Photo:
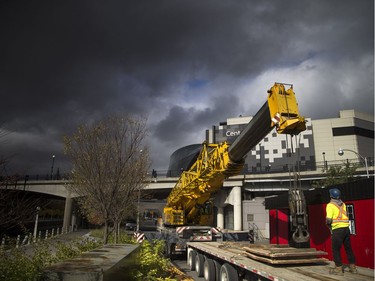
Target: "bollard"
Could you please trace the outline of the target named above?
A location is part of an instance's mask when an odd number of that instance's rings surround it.
[[[26,245],[26,244],[28,240],[28,235],[25,235],[25,236],[22,242],[22,245]]]
[[[5,247],[5,237],[3,237],[2,239],[1,246],[2,251]]]
[[[39,233],[37,241],[41,241],[42,239],[42,233],[40,230]]]
[[[54,229],[52,229],[51,234],[51,238],[54,237]]]
[[[18,248],[20,243],[20,235],[17,235],[16,244],[16,248]]]
[[[26,244],[30,245],[32,236],[30,232],[29,234],[28,238],[29,236],[28,243]]]
[[[45,239],[48,239],[48,230],[46,230],[45,235]]]

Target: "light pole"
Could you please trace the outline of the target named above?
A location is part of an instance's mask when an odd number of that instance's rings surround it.
[[[140,224],[140,194],[141,190],[139,187],[138,192],[137,209],[137,219],[136,224],[137,222],[136,228],[136,230],[137,234],[139,232]],[[141,156],[139,157],[142,157],[143,150],[142,149],[139,151]]]
[[[138,190],[138,195],[137,210],[137,220],[136,230],[137,234],[139,232],[140,222],[140,187]]]
[[[323,155],[324,169],[326,172],[327,168],[325,156],[325,152],[322,153]]]
[[[34,243],[36,242],[37,236],[38,220],[39,213],[40,209],[39,205],[37,208],[36,206],[36,216],[35,220],[34,231],[33,235]]]
[[[259,144],[260,154],[260,174],[262,171],[262,148],[261,144]]]
[[[52,181],[53,178],[53,173],[54,165],[55,155],[52,155],[52,161],[51,170],[51,174],[50,177]]]
[[[353,150],[349,149],[344,149],[340,148],[338,152],[338,153],[340,156],[344,155],[344,151],[349,151],[354,153],[364,161],[367,175],[367,178],[369,178],[369,171],[367,162],[367,158],[365,157],[364,157],[357,152]]]

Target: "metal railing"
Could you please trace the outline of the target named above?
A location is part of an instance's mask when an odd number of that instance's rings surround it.
[[[40,241],[50,239],[64,234],[69,233],[74,231],[73,226],[68,227],[64,228],[61,227],[43,230],[44,231],[40,230],[37,235],[38,236],[34,236],[30,231],[28,234],[22,235],[18,235],[15,237],[10,237],[5,235],[1,238],[0,251],[8,250],[12,248],[18,248],[22,246],[33,244],[40,242]]]
[[[356,165],[361,172],[365,168],[364,163],[357,158],[345,158],[347,159],[332,161],[326,161],[310,162],[306,163],[303,161],[298,162],[293,165],[289,164],[282,164],[278,165],[272,164],[268,164],[261,166],[258,163],[251,167],[246,163],[240,174],[242,175],[251,174],[261,174],[284,173],[295,170],[296,171],[316,171],[324,173],[326,171],[332,166],[342,166],[348,163],[352,165]],[[28,181],[65,180],[70,180],[70,172],[65,172],[53,176],[52,179],[49,174],[44,176],[38,175],[20,174],[16,174],[9,176],[0,176],[0,182],[3,187],[7,185],[10,187],[16,183],[18,185],[23,183],[26,185]],[[157,175],[151,170],[147,173],[150,181],[157,181],[157,179],[164,178],[179,177],[184,170],[176,170],[158,169],[160,170],[155,170]],[[366,156],[368,168],[373,171],[374,169],[374,158]]]
[[[249,239],[253,244],[256,241],[261,241],[266,240],[262,232],[257,225],[253,222],[249,222],[248,227],[249,235]]]

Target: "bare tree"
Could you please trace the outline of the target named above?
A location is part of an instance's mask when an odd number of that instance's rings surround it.
[[[31,195],[23,190],[19,190],[17,185],[23,178],[17,174],[8,175],[6,167],[10,162],[10,158],[5,156],[0,146],[0,234],[6,233],[10,230],[15,228],[27,231],[28,224],[30,223],[35,215],[36,208],[41,202],[40,196]],[[12,133],[11,131],[4,129],[4,124],[0,124],[0,144],[6,141],[6,137]],[[24,179],[26,183],[26,178],[24,178]]]
[[[113,226],[117,228],[126,215],[129,209],[133,208],[135,194],[144,187],[144,179],[149,167],[148,149],[145,145],[146,131],[146,123],[144,119],[127,116],[117,116],[109,117],[92,125],[83,125],[70,137],[64,137],[65,152],[71,159],[73,164],[71,189],[81,196],[80,205],[90,220],[104,223],[104,242],[108,243],[109,227]]]

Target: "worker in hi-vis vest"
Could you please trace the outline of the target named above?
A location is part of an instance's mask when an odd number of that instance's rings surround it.
[[[330,274],[343,275],[344,273],[344,269],[340,252],[342,245],[344,245],[345,250],[349,263],[349,272],[354,273],[358,273],[355,263],[355,257],[351,246],[350,239],[349,219],[348,217],[345,203],[341,199],[341,192],[336,188],[334,188],[329,190],[331,200],[326,207],[326,224],[330,229],[332,236],[332,244],[333,260],[335,264],[335,267],[330,269]]]

